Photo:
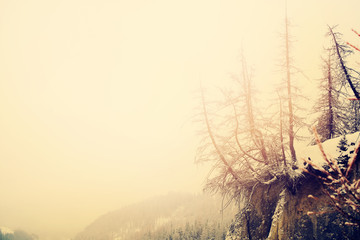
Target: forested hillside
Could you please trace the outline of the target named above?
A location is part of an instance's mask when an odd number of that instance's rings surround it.
[[[36,235],[27,233],[27,232],[21,230],[17,230],[13,231],[9,229],[0,227],[0,240],[38,240],[38,238]]]
[[[82,232],[78,234],[75,240],[82,240],[95,239],[99,240],[116,239],[127,239],[131,240],[142,239],[151,239],[155,240],[166,239],[224,239],[229,225],[234,216],[237,211],[237,207],[231,204],[224,210],[224,214],[221,213],[222,199],[218,197],[214,197],[204,194],[199,195],[181,194],[172,193],[167,195],[150,199],[137,204],[128,206],[123,208],[106,214],[100,217],[91,224]]]

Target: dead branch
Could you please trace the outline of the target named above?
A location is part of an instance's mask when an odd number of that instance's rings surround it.
[[[202,98],[202,102],[203,110],[205,121],[207,127],[208,133],[214,147],[215,148],[218,155],[223,163],[227,168],[230,173],[234,178],[235,180],[239,182],[239,177],[235,172],[231,166],[229,164],[220,150],[220,149],[217,144],[211,129],[208,117],[206,106],[205,102],[204,93],[203,89],[201,89]]]
[[[360,96],[356,89],[351,80],[350,74],[349,74],[345,65],[342,57],[340,51],[340,47],[338,43],[335,35],[331,27],[329,27],[330,34],[332,35],[335,46],[336,51],[341,68],[345,76],[348,83],[349,83],[350,87],[352,90],[354,94],[357,99],[360,99]]]

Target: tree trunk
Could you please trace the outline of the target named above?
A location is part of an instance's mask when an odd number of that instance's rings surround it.
[[[288,132],[289,136],[289,147],[293,164],[296,162],[296,154],[294,146],[294,140],[295,136],[294,131],[294,117],[293,110],[292,95],[292,91],[290,67],[289,46],[288,20],[286,15],[285,22],[285,31],[286,61],[287,84],[288,103],[289,117],[289,128]]]
[[[328,83],[328,97],[329,115],[329,132],[328,139],[330,139],[334,137],[335,133],[335,128],[333,108],[332,101],[333,97],[332,95],[333,87],[331,71],[331,65],[330,54],[329,56],[327,73]]]

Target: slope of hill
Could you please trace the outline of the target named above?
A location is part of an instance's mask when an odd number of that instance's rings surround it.
[[[165,196],[161,196],[108,213],[100,217],[91,224],[82,232],[77,235],[75,240],[85,240],[94,239],[99,240],[122,239],[130,239],[134,240],[139,239],[208,239],[210,235],[217,239],[224,239],[227,228],[235,214],[237,209],[234,205],[228,207],[223,215],[220,213],[221,205],[221,199],[203,194],[199,195],[181,194],[176,194],[172,193]]]
[[[36,235],[32,234],[30,234],[22,230],[16,230],[14,231],[6,227],[0,227],[0,240],[37,240],[38,238]]]

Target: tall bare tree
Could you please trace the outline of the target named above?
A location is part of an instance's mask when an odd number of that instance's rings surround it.
[[[349,69],[346,65],[344,59],[344,55],[348,55],[347,54],[352,51],[348,49],[346,45],[342,44],[339,44],[338,35],[340,34],[333,31],[333,28],[329,27],[329,34],[332,36],[335,48],[339,63],[340,66],[345,78],[351,89],[354,94],[355,98],[359,100],[360,98],[359,92],[357,90],[353,81],[352,82],[352,77],[349,71]]]
[[[256,148],[258,148],[261,154],[261,157],[264,163],[268,164],[268,158],[263,136],[262,132],[259,130],[255,123],[254,111],[253,104],[253,92],[252,88],[251,77],[249,76],[246,61],[243,55],[242,56],[242,81],[245,106],[246,110],[247,110],[246,119],[247,119],[251,137],[253,143]]]
[[[288,126],[289,148],[293,165],[296,161],[296,152],[294,146],[295,133],[294,130],[295,119],[293,110],[293,94],[292,90],[293,86],[292,81],[291,67],[290,58],[290,50],[289,21],[287,15],[287,8],[286,6],[285,25],[285,62],[286,78],[286,82],[287,96],[286,96],[288,108]]]
[[[321,141],[333,138],[345,133],[347,117],[344,113],[345,109],[341,101],[342,95],[340,91],[342,87],[341,86],[341,76],[339,76],[335,62],[336,58],[336,54],[334,54],[334,48],[327,48],[327,53],[328,57],[323,59],[323,77],[324,78],[320,79],[318,100],[314,108],[315,113],[320,113],[320,115],[316,121],[316,127]]]
[[[198,161],[212,161],[214,167],[212,173],[212,177],[208,179],[207,188],[215,191],[219,191],[223,194],[236,193],[239,189],[246,190],[258,183],[268,184],[269,180],[273,179],[277,172],[281,172],[281,168],[279,168],[279,156],[281,155],[280,140],[277,135],[269,138],[263,134],[263,127],[259,122],[258,116],[255,112],[254,101],[253,103],[254,91],[252,85],[251,76],[248,72],[245,58],[242,56],[242,64],[241,75],[232,76],[238,88],[236,92],[229,92],[223,91],[225,101],[221,103],[207,102],[204,90],[202,92],[202,108],[203,122],[206,127],[204,134],[204,140],[199,149],[197,157]],[[274,145],[274,139],[278,142]]]
[[[347,122],[344,128],[347,132],[355,132],[360,130],[360,116],[359,111],[360,103],[359,105],[360,95],[358,89],[360,72],[350,67],[346,60],[349,55],[353,53],[353,49],[358,50],[355,46],[347,44],[342,42],[340,33],[334,31],[334,27],[329,27],[329,35],[332,39],[333,42],[334,54],[336,57],[336,65],[339,70],[339,73],[341,77],[343,89],[342,93],[347,99],[353,101],[347,101],[346,104],[348,109],[346,110],[347,114]],[[347,93],[348,88],[352,93],[352,94]]]

